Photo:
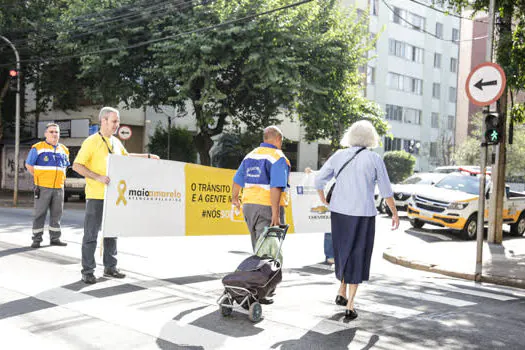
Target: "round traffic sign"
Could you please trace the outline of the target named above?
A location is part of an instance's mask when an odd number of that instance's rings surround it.
[[[499,99],[505,90],[506,77],[504,72],[500,65],[490,62],[486,62],[481,64],[480,64],[473,69],[469,75],[466,82],[466,92],[469,99],[473,104],[480,106],[486,106],[490,105]]]
[[[128,126],[121,126],[118,131],[118,135],[121,140],[128,140],[132,135],[132,131],[130,127]]]

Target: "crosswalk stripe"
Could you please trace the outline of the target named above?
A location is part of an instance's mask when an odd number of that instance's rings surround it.
[[[476,303],[448,297],[428,294],[427,293],[419,292],[401,288],[395,288],[387,286],[381,285],[373,285],[365,285],[364,288],[369,291],[382,292],[389,294],[397,295],[409,298],[434,302],[458,307],[471,306],[476,304]]]
[[[356,309],[376,314],[381,314],[386,316],[393,317],[399,319],[403,319],[416,316],[421,314],[424,312],[416,310],[393,305],[380,303],[373,301],[368,300],[365,298],[357,298],[355,304]]]
[[[447,283],[439,284],[421,283],[417,284],[426,288],[430,288],[442,290],[449,292],[451,292],[469,295],[482,297],[501,301],[505,301],[516,300],[517,298],[506,295],[498,294],[482,291],[473,290],[469,289],[464,289]]]

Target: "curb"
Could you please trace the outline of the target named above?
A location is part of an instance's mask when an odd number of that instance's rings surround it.
[[[424,271],[435,273],[452,277],[457,278],[474,281],[476,280],[474,273],[467,273],[443,269],[441,268],[436,268],[437,264],[433,264],[422,262],[412,261],[404,257],[399,257],[392,255],[385,251],[382,258],[394,264],[395,264],[409,268]],[[525,289],[525,280],[507,277],[488,275],[482,275],[479,282],[483,282]]]

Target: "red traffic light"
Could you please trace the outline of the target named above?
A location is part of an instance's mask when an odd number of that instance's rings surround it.
[[[9,76],[14,77],[16,77],[18,75],[18,71],[14,69],[10,69],[12,70],[9,70]]]

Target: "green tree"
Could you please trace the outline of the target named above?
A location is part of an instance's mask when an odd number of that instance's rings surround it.
[[[480,113],[473,118],[472,125],[473,126],[471,134],[463,143],[457,146],[453,156],[453,158],[456,164],[463,165],[479,164],[480,160],[481,127],[483,122],[483,115]],[[506,178],[512,178],[520,177],[523,179],[525,175],[525,159],[523,155],[525,152],[525,125],[519,125],[514,127],[513,144],[507,146],[507,153],[506,158],[507,162],[506,171]]]
[[[156,154],[161,158],[190,163],[195,163],[197,159],[197,151],[193,141],[193,133],[185,129],[175,127],[171,127],[170,135],[169,150],[170,155],[168,158],[168,132],[167,128],[163,128],[160,125],[156,127],[154,134],[150,139],[148,146],[148,150],[152,153]]]
[[[219,139],[216,146],[217,149],[212,158],[212,165],[220,168],[237,169],[244,158],[248,153],[260,144],[262,132],[258,133],[248,131],[243,133],[239,132],[229,131],[222,134]]]
[[[390,181],[393,183],[399,183],[407,178],[413,174],[415,164],[416,160],[414,156],[405,151],[392,151],[384,153],[384,161],[389,177]]]

